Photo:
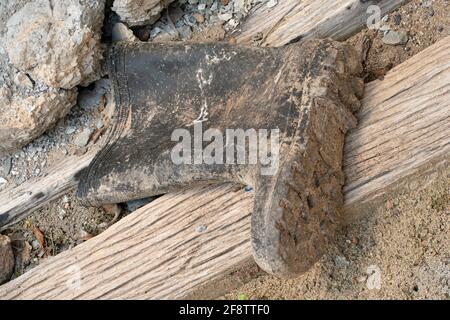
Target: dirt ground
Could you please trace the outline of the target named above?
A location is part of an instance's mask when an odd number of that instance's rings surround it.
[[[244,296],[249,299],[450,299],[450,200],[449,196],[450,176],[442,176],[425,188],[409,190],[394,198],[386,201],[384,205],[358,221],[344,227],[339,234],[337,243],[313,268],[301,277],[291,280],[283,280],[272,276],[266,275],[253,280],[223,297],[227,299],[237,299]]]
[[[388,45],[383,42],[383,31],[379,30],[370,30],[366,28],[349,39],[348,38],[347,42],[360,47],[365,40],[368,48],[365,64],[367,74],[365,80],[367,82],[381,78],[391,69],[441,39],[450,35],[450,1],[446,0],[423,1],[415,0],[390,13],[382,19],[381,25],[393,31],[407,32],[408,40],[406,44],[402,45]]]
[[[242,295],[255,299],[387,298],[407,299],[428,298],[450,299],[450,237],[449,176],[443,176],[425,189],[407,192],[387,202],[374,213],[344,228],[340,234],[338,243],[311,271],[296,280],[280,280],[270,276],[262,276],[226,295],[225,299],[235,299]],[[102,209],[80,207],[72,192],[31,214],[29,218],[3,232],[12,238],[16,260],[15,278],[39,264],[42,260],[66,250],[104,231],[112,221],[114,215]],[[381,78],[390,69],[444,37],[450,35],[449,0],[420,1],[415,0],[384,18],[382,24],[394,31],[407,31],[409,41],[403,45],[387,45],[382,42],[383,30],[363,30],[347,41],[353,45],[366,47],[366,82]],[[84,127],[91,126],[97,128],[96,124],[103,118],[96,110],[86,121],[86,115],[78,116],[84,109],[75,107],[71,114],[48,134],[50,139],[65,140],[49,151],[57,153],[56,157],[48,157],[39,172],[52,167],[52,158],[60,160],[65,156],[80,151],[78,147],[73,148],[72,138]],[[221,25],[217,25],[208,32],[194,32],[191,38],[197,41],[228,39]],[[13,170],[20,172],[35,172],[36,168],[25,168],[26,156],[16,155],[13,159]],[[21,184],[25,177],[17,179],[10,183]],[[72,133],[68,127],[76,127],[78,132]],[[35,163],[42,164],[43,159],[36,159]],[[33,148],[41,148],[38,141]],[[81,151],[87,152],[84,146]]]

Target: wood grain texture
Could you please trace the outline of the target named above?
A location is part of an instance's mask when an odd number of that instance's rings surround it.
[[[2,299],[26,298],[53,299],[90,299],[95,298],[112,299],[179,298],[189,293],[192,288],[201,285],[224,272],[231,265],[239,265],[250,255],[250,225],[249,221],[252,203],[252,194],[232,185],[219,185],[167,195],[138,210],[120,221],[98,236],[74,248],[48,260],[41,265],[1,288],[0,295]],[[71,284],[76,283],[77,271],[80,272],[80,288],[74,288]]]
[[[260,4],[249,16],[243,24],[241,28],[241,32],[236,35],[236,38],[239,43],[250,43],[254,37],[260,34],[262,38],[260,44],[263,46],[280,46],[289,43],[289,42],[311,38],[325,38],[330,37],[336,40],[346,39],[364,27],[371,13],[367,13],[368,6],[375,4],[380,6],[381,16],[409,1],[403,0],[391,0],[371,1],[349,0],[338,0],[334,1],[326,0],[281,0],[275,7],[271,8],[267,7],[266,3]]]
[[[374,197],[383,192],[385,186],[393,184],[400,179],[415,173],[417,168],[440,158],[450,156],[450,37],[447,37],[391,70],[382,81],[377,80],[366,85],[362,103],[363,107],[358,115],[359,122],[358,129],[347,136],[344,151],[344,168],[346,179],[344,191],[347,203],[370,201]]]
[[[98,236],[47,261],[18,278],[0,287],[0,298],[42,299],[133,298],[181,298],[192,295],[199,287],[204,286],[247,263],[252,258],[249,238],[252,204],[252,193],[229,185],[220,185],[166,195],[121,220]],[[345,159],[345,170],[347,174],[346,195],[346,208],[361,202],[373,201],[389,187],[394,185],[402,176],[413,175],[424,165],[438,158],[450,158],[450,60],[450,36],[389,72],[383,80],[368,84],[360,115],[361,119],[360,125],[348,135]],[[68,286],[77,268],[80,272],[81,285],[77,290]]]
[[[27,216],[31,212],[40,208],[50,201],[55,199],[76,187],[77,183],[74,176],[84,168],[87,167],[98,149],[94,149],[81,156],[75,156],[68,157],[53,167],[49,168],[44,175],[26,182],[17,187],[4,190],[0,194],[0,231],[4,229]]]

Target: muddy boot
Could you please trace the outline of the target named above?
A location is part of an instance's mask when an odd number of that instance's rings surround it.
[[[335,233],[343,203],[342,188],[344,180],[341,165],[345,132],[356,125],[356,120],[352,114],[359,106],[358,97],[362,96],[363,83],[358,77],[362,70],[357,54],[350,47],[328,40],[316,40],[279,48],[261,48],[234,46],[223,44],[121,44],[115,47],[111,55],[110,72],[115,94],[116,110],[106,146],[90,165],[79,185],[78,196],[88,204],[96,206],[147,197],[201,184],[230,181],[253,186],[255,190],[255,204],[252,219],[252,240],[255,259],[265,271],[284,277],[300,275],[319,259]]]

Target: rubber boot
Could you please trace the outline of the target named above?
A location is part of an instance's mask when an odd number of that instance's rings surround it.
[[[106,145],[88,168],[79,185],[78,196],[87,204],[98,206],[103,204],[123,202],[179,190],[183,188],[215,182],[235,182],[252,186],[256,193],[251,229],[255,261],[267,272],[284,277],[298,276],[318,260],[333,237],[339,223],[343,202],[342,188],[343,184],[342,159],[345,132],[356,125],[356,120],[352,113],[357,110],[364,85],[360,77],[362,67],[356,51],[346,45],[328,40],[312,40],[299,44],[293,44],[279,48],[266,48],[235,46],[219,43],[212,44],[122,43],[116,46],[111,53],[109,75],[113,83],[116,105],[116,110]]]

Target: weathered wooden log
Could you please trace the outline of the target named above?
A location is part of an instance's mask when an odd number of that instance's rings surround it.
[[[301,41],[312,38],[332,38],[336,40],[344,40],[356,33],[368,23],[376,23],[375,17],[379,19],[389,12],[408,2],[409,0],[372,0],[367,1],[355,0],[338,0],[334,1],[324,0],[282,0],[274,7],[270,8],[264,3],[256,7],[255,11],[251,13],[244,23],[236,37],[238,43],[257,43],[263,46],[280,46],[290,42]],[[374,4],[379,9],[368,8]]]
[[[195,297],[200,287],[212,289],[210,285],[251,262],[251,248],[249,240],[252,193],[229,185],[213,186],[166,195],[123,219],[98,236],[45,262],[22,276],[0,287],[0,298],[43,299],[134,298],[138,299]],[[370,206],[378,203],[386,190],[390,193],[399,186],[408,185],[409,179],[424,173],[431,174],[441,167],[447,175],[450,150],[450,127],[448,123],[450,115],[450,37],[447,37],[389,72],[384,79],[368,84],[359,115],[360,121],[359,126],[348,134],[344,159],[344,171],[346,175],[345,200],[346,215],[360,214]],[[217,290],[203,291],[202,297],[219,294]]]
[[[19,221],[32,212],[40,208],[48,202],[57,198],[67,192],[74,189],[77,185],[75,177],[80,171],[88,166],[99,149],[93,149],[83,155],[79,156],[75,155],[68,157],[63,161],[58,163],[53,167],[47,170],[43,177],[36,178],[28,181],[14,188],[4,190],[0,194],[0,230],[3,230],[9,226]]]

